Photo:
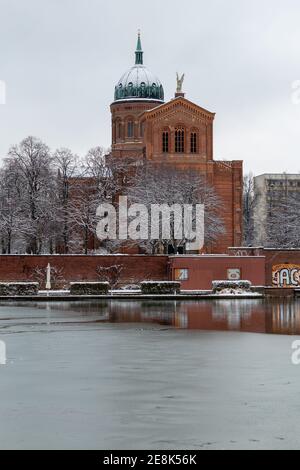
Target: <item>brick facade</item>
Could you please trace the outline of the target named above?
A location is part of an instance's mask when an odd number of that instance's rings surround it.
[[[220,210],[225,223],[226,233],[215,246],[205,246],[206,253],[225,253],[228,247],[234,245],[240,245],[242,241],[242,197],[243,175],[242,161],[215,161],[213,155],[213,125],[215,114],[210,112],[186,99],[181,95],[166,103],[158,105],[158,103],[129,100],[115,102],[111,105],[112,121],[112,156],[117,157],[144,157],[158,164],[167,164],[183,169],[189,169],[204,176],[215,189],[221,201],[222,206]],[[184,132],[183,152],[176,151],[176,133],[179,129]],[[132,136],[128,137],[128,122],[133,123]],[[167,147],[163,145],[163,134],[167,134]],[[191,144],[194,137],[194,146]]]
[[[112,120],[111,124],[112,128],[112,155],[115,157],[120,157],[124,156],[129,157],[135,157],[140,158],[143,154],[143,149],[144,145],[143,140],[143,130],[140,116],[147,110],[158,106],[158,103],[152,102],[140,102],[128,101],[120,102],[118,101],[111,104],[111,116]],[[128,124],[130,121],[133,125],[133,131],[132,136],[128,137]]]

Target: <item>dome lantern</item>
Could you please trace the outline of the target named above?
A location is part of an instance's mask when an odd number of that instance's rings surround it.
[[[136,58],[135,63],[137,65],[143,65],[143,52],[141,42],[140,34],[140,30],[139,29],[138,34],[137,46],[135,54]]]
[[[163,87],[159,79],[147,69],[143,63],[143,52],[141,42],[140,30],[138,34],[137,44],[135,54],[135,65],[125,72],[115,87],[114,101],[121,101],[132,100],[137,101],[152,101],[160,103],[164,103],[164,92]]]

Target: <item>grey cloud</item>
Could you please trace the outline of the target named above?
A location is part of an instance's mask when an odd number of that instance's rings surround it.
[[[298,160],[300,105],[293,105],[291,99],[291,83],[300,78],[299,48],[300,38],[299,22],[300,16],[300,5],[297,0],[229,1],[177,0],[153,1],[149,4],[141,1],[113,2],[98,0],[0,0],[0,80],[5,80],[7,85],[7,105],[0,105],[0,155],[4,156],[10,146],[30,134],[43,138],[51,147],[68,146],[77,153],[84,154],[89,147],[96,145],[108,146],[110,142],[110,118],[109,105],[112,101],[115,82],[133,62],[137,28],[141,28],[146,65],[163,81],[167,100],[171,98],[175,90],[175,72],[186,72],[185,90],[187,98],[217,113],[215,129],[215,158],[244,159],[246,169],[259,173],[269,171],[299,172]]]

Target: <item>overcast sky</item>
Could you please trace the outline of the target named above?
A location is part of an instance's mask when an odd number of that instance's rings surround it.
[[[245,170],[256,173],[288,171],[298,173],[300,169],[300,105],[292,102],[292,84],[300,78],[300,0],[162,0],[143,1],[73,0],[0,0],[0,79],[6,82],[6,105],[0,105],[0,155],[4,157],[11,144],[17,143],[28,135],[38,136],[52,148],[66,146],[82,156],[91,147],[96,145],[109,146],[111,135],[109,106],[113,98],[115,84],[126,69],[133,65],[137,31],[141,29],[145,64],[163,83],[166,100],[174,97],[176,71],[186,74],[184,89],[187,98],[215,113],[215,159],[244,159]]]

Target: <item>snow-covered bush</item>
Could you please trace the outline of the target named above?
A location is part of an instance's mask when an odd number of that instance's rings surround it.
[[[109,283],[107,282],[71,282],[70,285],[70,294],[73,295],[104,295],[108,294],[109,288]]]
[[[180,293],[181,284],[180,282],[168,281],[144,281],[140,283],[142,295],[143,294],[175,294]]]
[[[251,287],[252,285],[250,281],[236,280],[238,281],[221,280],[223,281],[213,281],[212,286],[213,293],[235,293],[235,291],[249,292],[251,291]]]
[[[33,296],[38,294],[38,292],[39,284],[35,282],[1,282],[0,285],[0,296]]]

